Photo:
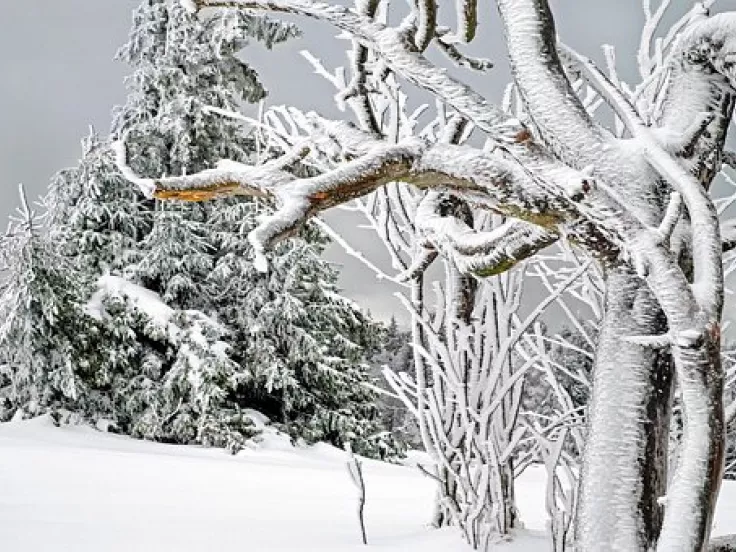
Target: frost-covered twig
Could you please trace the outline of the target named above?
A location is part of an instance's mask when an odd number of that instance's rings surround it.
[[[365,522],[365,514],[366,492],[365,482],[363,472],[363,464],[353,453],[349,443],[346,446],[348,457],[347,467],[351,480],[358,490],[358,517],[361,531],[362,541],[364,545],[368,544]]]
[[[386,65],[412,83],[433,93],[492,135],[497,134],[496,127],[507,118],[505,114],[488,102],[474,90],[445,73],[440,74],[435,71],[433,64],[405,43],[402,33],[344,7],[315,1],[303,0],[195,0],[198,8],[219,7],[264,10],[291,13],[325,21],[348,33],[356,40],[379,56]]]

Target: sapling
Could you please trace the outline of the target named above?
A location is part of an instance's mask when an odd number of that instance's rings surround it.
[[[363,473],[362,463],[354,454],[349,441],[345,447],[348,457],[347,468],[352,481],[358,490],[358,509],[357,509],[362,538],[364,546],[368,544],[364,516],[365,503],[366,499],[365,483]]]

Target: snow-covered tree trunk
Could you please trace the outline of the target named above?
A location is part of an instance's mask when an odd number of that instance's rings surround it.
[[[579,506],[578,533],[589,532],[590,536],[580,535],[580,539],[589,538],[604,542],[621,542],[631,550],[645,550],[655,541],[661,526],[663,509],[658,500],[666,494],[666,478],[671,380],[671,365],[667,353],[654,348],[644,347],[627,342],[626,335],[659,335],[666,332],[665,322],[651,293],[637,276],[624,268],[608,273],[605,313],[596,354],[592,397],[588,409],[590,430],[584,454],[584,468]],[[647,427],[642,428],[641,419],[647,419]],[[615,522],[610,522],[613,510]],[[609,500],[611,505],[601,504]]]
[[[577,532],[579,547],[588,551],[610,542],[616,549],[647,550],[657,541],[662,517],[657,501],[663,496],[666,480],[666,452],[670,389],[669,362],[652,347],[626,343],[626,337],[662,335],[666,329],[656,299],[644,282],[629,266],[611,267],[607,275],[607,304],[597,354],[590,418],[590,431],[585,454]],[[544,140],[567,162],[581,170],[589,163],[612,188],[641,196],[643,208],[638,215],[650,224],[657,224],[656,211],[662,208],[661,180],[645,164],[627,171],[620,169],[626,152],[612,148],[597,159],[603,139],[572,99],[567,81],[563,79],[555,49],[549,49],[545,34],[555,32],[546,2],[498,2],[504,19],[517,84],[526,96],[526,105]],[[681,381],[704,412],[696,427],[693,419],[689,420],[690,433],[699,432],[704,441],[698,444],[699,457],[688,458],[692,465],[680,469],[702,477],[701,501],[687,505],[697,512],[689,535],[680,533],[694,543],[707,541],[712,501],[717,494],[721,457],[722,424],[719,420],[720,401],[716,375],[713,384],[698,396],[695,381]],[[717,142],[730,117],[731,99],[716,82],[674,93],[670,110],[665,109],[664,131],[683,132],[715,104],[719,109],[713,131]],[[699,347],[697,358],[679,361],[687,366],[687,377],[707,379],[710,373],[718,374],[719,363],[710,352],[719,335],[697,336],[707,342]],[[691,67],[680,61],[670,89],[675,91],[682,80],[701,82],[703,57],[695,57]],[[685,44],[699,53],[711,37],[705,33],[683,43],[683,56],[691,55]],[[659,547],[676,546],[666,538],[680,529],[666,526]],[[686,505],[674,504],[675,500],[685,502],[684,497],[670,496],[665,502],[668,513]],[[576,125],[557,117],[560,112],[579,120]],[[676,473],[673,494],[684,476]],[[722,298],[711,297],[719,304],[714,314],[719,317]],[[629,163],[638,156],[627,155]],[[698,71],[698,80],[689,73]],[[691,365],[703,363],[699,370]]]

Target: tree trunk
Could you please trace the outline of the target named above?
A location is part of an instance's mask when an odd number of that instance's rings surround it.
[[[515,480],[513,471],[513,466],[510,462],[503,466],[498,476],[499,480],[500,494],[502,498],[502,502],[497,505],[499,512],[496,518],[499,524],[498,531],[498,535],[508,535],[517,525],[517,513],[515,495]]]
[[[600,334],[594,373],[593,392],[589,409],[589,435],[584,453],[576,537],[579,550],[587,552],[622,551],[648,551],[656,542],[662,522],[663,511],[657,500],[666,494],[668,438],[672,382],[672,357],[666,352],[626,342],[624,336],[657,335],[666,332],[666,323],[655,299],[644,282],[626,267],[618,267],[609,271],[607,280],[606,313]]]
[[[668,490],[663,527],[657,545],[658,552],[683,551],[706,551],[724,468],[725,432],[723,401],[723,378],[720,356],[720,329],[716,323],[696,343],[677,345],[678,379],[682,394],[684,416],[684,427],[678,467]]]

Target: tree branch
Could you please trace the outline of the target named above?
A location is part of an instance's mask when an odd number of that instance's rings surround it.
[[[446,194],[431,191],[421,202],[417,211],[416,221],[418,229],[435,248],[442,251],[453,260],[460,272],[465,274],[472,273],[484,277],[503,272],[555,242],[559,237],[556,233],[519,220],[511,220],[491,231],[483,232],[476,231],[457,217],[443,213],[442,201]]]
[[[471,57],[460,51],[453,41],[457,38],[455,36],[448,33],[443,34],[438,31],[436,37],[436,44],[440,50],[452,61],[459,66],[469,68],[478,71],[485,71],[493,67],[493,63],[489,59]]]
[[[346,90],[341,92],[340,97],[341,101],[354,99],[353,110],[363,129],[379,135],[379,126],[372,108],[367,90],[367,70],[366,65],[369,55],[369,49],[357,41],[353,41],[353,54],[351,59],[353,76]],[[381,0],[360,0],[355,3],[359,14],[374,20]]]
[[[164,199],[202,200],[230,195],[248,195],[275,199],[279,211],[264,220],[250,237],[258,254],[276,242],[292,234],[316,213],[367,194],[390,182],[405,182],[424,189],[453,190],[466,200],[478,206],[543,227],[546,233],[519,228],[505,237],[520,240],[500,255],[493,241],[488,241],[486,252],[493,255],[480,264],[486,267],[493,259],[504,260],[533,254],[534,250],[550,242],[555,234],[563,234],[586,246],[594,254],[610,259],[616,258],[622,240],[618,228],[626,218],[622,216],[622,209],[610,210],[606,216],[599,215],[602,209],[587,205],[579,196],[585,197],[584,189],[593,196],[594,188],[586,176],[544,157],[529,145],[516,152],[526,155],[525,163],[544,176],[544,181],[532,177],[512,159],[505,157],[503,151],[485,152],[469,147],[440,144],[429,146],[420,140],[410,139],[398,144],[387,144],[345,124],[337,123],[328,131],[354,159],[316,177],[298,179],[284,169],[288,162],[301,158],[295,153],[286,156],[286,161],[278,160],[256,167],[229,162],[214,169],[191,175],[153,179],[140,178],[128,168],[124,145],[118,143],[118,164],[123,173],[150,195]]]
[[[417,31],[415,37],[415,46],[422,52],[428,47],[435,35],[437,23],[437,0],[414,0],[416,5],[417,19]]]
[[[493,139],[499,139],[501,132],[498,127],[508,116],[468,86],[453,78],[445,72],[438,72],[435,66],[419,53],[414,45],[408,43],[403,33],[341,6],[306,0],[193,0],[198,9],[214,7],[273,11],[304,16],[326,22],[348,33],[357,41],[374,52],[393,71],[415,85],[430,91],[442,101],[464,115]]]
[[[456,34],[462,40],[467,43],[471,42],[475,37],[477,30],[478,21],[477,8],[477,0],[456,0],[457,26],[458,28]]]
[[[547,0],[496,0],[504,24],[514,79],[524,102],[525,108],[539,131],[543,142],[564,161],[574,167],[581,168],[597,160],[600,155],[601,133],[599,127],[593,122],[575,93],[564,71],[558,55],[554,21]]]
[[[641,120],[633,107],[621,93],[589,59],[579,58],[601,93],[605,96],[640,147],[646,159],[669,183],[682,196],[691,218],[695,280],[693,290],[699,307],[710,321],[720,320],[723,298],[723,269],[721,259],[722,248],[717,211],[702,184],[697,180],[661,146],[657,137]],[[686,328],[689,324],[684,319],[680,320]],[[671,324],[678,324],[674,320],[670,319]]]

